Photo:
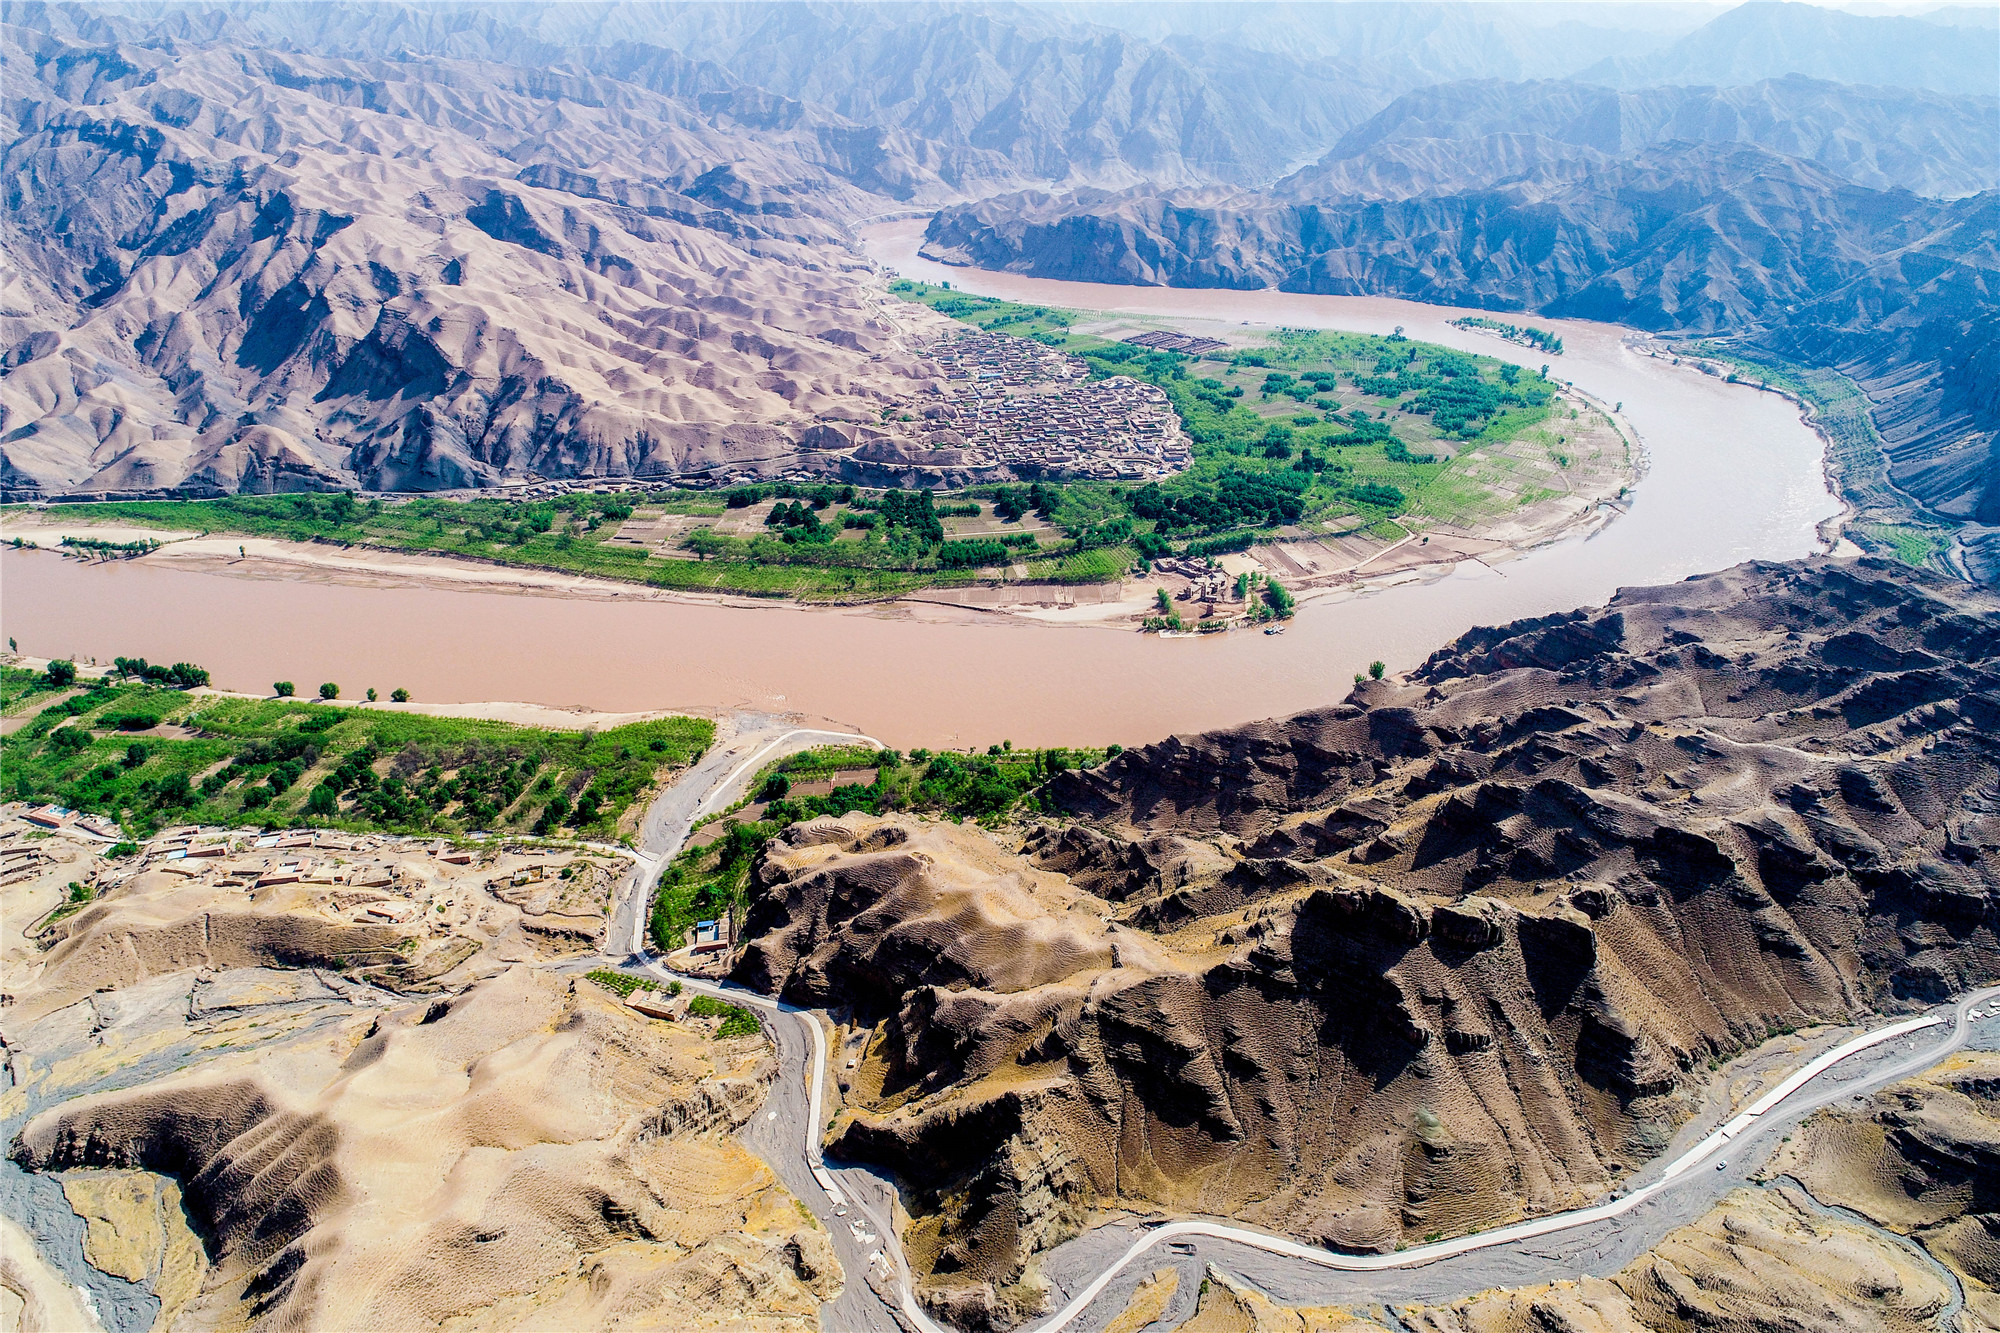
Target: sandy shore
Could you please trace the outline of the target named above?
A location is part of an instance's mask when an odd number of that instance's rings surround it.
[[[490,701],[447,703],[368,701],[360,697],[321,701],[305,693],[295,700],[377,711],[411,713],[438,717],[488,720],[557,730],[605,729],[672,716],[715,716],[718,710],[692,709],[628,711],[604,711],[581,705],[564,706],[512,701]],[[264,700],[277,697],[203,687],[188,691],[191,696]],[[9,653],[0,655],[6,665],[34,670],[46,669],[49,659]],[[78,663],[79,679],[100,679],[109,674],[109,664],[86,661]],[[7,723],[25,724],[33,714],[6,718]]]
[[[67,538],[110,542],[159,541],[160,548],[142,559],[180,569],[252,579],[301,581],[369,588],[422,588],[598,600],[627,600],[769,607],[781,600],[673,589],[541,569],[503,566],[466,558],[267,538],[181,533],[132,525],[73,521],[57,510],[8,515],[0,524],[0,542],[19,537],[49,549]],[[1285,584],[1299,601],[1350,596],[1420,578],[1443,578],[1466,559],[1494,565],[1608,523],[1618,512],[1609,506],[1594,505],[1541,526],[1501,525],[1485,536],[1448,529],[1420,530],[1409,539],[1365,547],[1357,559],[1302,565],[1283,549],[1313,540],[1271,542],[1222,561],[1227,569],[1256,569]],[[997,615],[1046,625],[1129,628],[1153,611],[1157,576],[1090,585],[1016,584],[921,590],[876,602],[841,604],[791,603],[816,611],[933,620],[987,620]],[[551,723],[528,720],[528,725],[601,725],[597,723]],[[481,704],[468,707],[533,707],[529,705]]]

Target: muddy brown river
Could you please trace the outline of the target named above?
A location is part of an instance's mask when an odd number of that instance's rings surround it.
[[[914,255],[920,222],[871,231],[870,253],[907,276],[949,280],[962,290],[1078,308],[1251,324],[1390,331],[1539,366],[1623,411],[1649,458],[1629,511],[1592,536],[1563,540],[1491,567],[1468,561],[1446,575],[1303,604],[1288,632],[1167,639],[1120,630],[900,606],[843,610],[461,590],[414,585],[369,586],[179,570],[139,561],[87,564],[32,550],[0,554],[0,627],[31,655],[197,661],[225,688],[264,691],[273,680],[338,681],[347,696],[402,686],[431,702],[514,700],[612,710],[752,708],[847,724],[897,745],[1141,743],[1171,734],[1271,717],[1338,700],[1372,659],[1406,669],[1467,628],[1601,602],[1620,586],[1658,584],[1752,559],[1794,559],[1822,548],[1817,525],[1840,511],[1822,476],[1822,442],[1786,400],[1635,352],[1618,326],[1535,319],[1561,333],[1567,351],[1555,358],[1447,325],[1461,310],[1384,299],[1121,287],[1047,281],[932,265]]]

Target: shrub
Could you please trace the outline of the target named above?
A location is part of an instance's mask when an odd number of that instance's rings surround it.
[[[320,685],[318,689],[318,697],[324,700],[333,700],[339,698],[340,688],[337,683],[328,682]]]
[[[398,687],[391,692],[391,700],[398,703],[404,703],[409,702],[411,698],[411,694],[409,690],[405,688]]]
[[[274,693],[277,697],[284,698],[294,697],[296,691],[295,684],[290,681],[278,681],[273,684]]]
[[[1363,504],[1382,508],[1399,509],[1405,502],[1405,495],[1398,487],[1378,482],[1367,482],[1353,488],[1351,494],[1356,501]]]
[[[606,969],[595,969],[586,974],[587,978],[624,998],[629,998],[634,991],[642,989],[651,990],[658,989],[658,983],[648,978],[638,977]]]
[[[716,1017],[722,1020],[715,1035],[719,1039],[740,1036],[758,1035],[762,1032],[761,1022],[750,1011],[704,995],[695,995],[690,998],[688,1009],[691,1015],[703,1017]]]
[[[125,731],[147,730],[157,726],[163,719],[165,713],[135,709],[104,713],[100,721],[101,725]]]
[[[77,673],[74,661],[65,659],[58,659],[50,662],[45,670],[46,679],[51,686],[58,688],[65,688],[75,683]]]

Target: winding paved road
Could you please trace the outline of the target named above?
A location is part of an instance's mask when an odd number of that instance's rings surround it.
[[[718,720],[718,739],[690,769],[651,802],[641,822],[634,869],[620,889],[607,930],[605,954],[613,954],[618,942],[628,942],[631,958],[643,961],[647,954],[643,937],[652,891],[666,865],[680,852],[698,819],[727,808],[761,766],[775,758],[832,742],[862,742],[880,745],[874,738],[856,733],[792,727],[782,719],[765,714],[739,712]]]
[[[1776,1134],[1822,1106],[1868,1093],[1931,1067],[1968,1044],[1974,1020],[2000,1021],[2000,985],[1966,995],[1937,1011],[1887,1024],[1830,1048],[1671,1158],[1652,1165],[1603,1203],[1390,1254],[1343,1254],[1218,1219],[1101,1225],[1044,1256],[1043,1271],[1067,1300],[1056,1312],[1030,1327],[1036,1333],[1099,1329],[1121,1309],[1141,1274],[1133,1265],[1165,1244],[1176,1266],[1221,1264],[1282,1301],[1344,1305],[1448,1299],[1499,1286],[1544,1282],[1585,1269],[1611,1271],[1668,1232],[1699,1217],[1752,1174]],[[827,1164],[821,1153],[828,1058],[824,1026],[813,1014],[744,988],[675,974],[643,943],[644,907],[659,873],[683,845],[696,819],[726,806],[747,779],[772,758],[833,740],[871,741],[851,733],[786,728],[778,719],[746,713],[730,719],[729,735],[648,808],[638,857],[607,928],[607,939],[631,942],[628,956],[595,959],[759,1009],[781,1021],[766,1023],[781,1066],[770,1097],[743,1136],[825,1226],[845,1267],[848,1283],[822,1316],[826,1326],[856,1333],[895,1329],[949,1333],[920,1309],[894,1223],[893,1183],[868,1168]],[[1182,1306],[1198,1284],[1183,1281]]]

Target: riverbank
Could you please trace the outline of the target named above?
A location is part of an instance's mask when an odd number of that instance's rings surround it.
[[[309,700],[330,707],[361,708],[374,712],[409,713],[439,718],[491,721],[517,726],[561,730],[610,729],[675,716],[701,716],[714,720],[712,715],[660,709],[614,712],[599,710],[581,704],[565,706],[517,701],[479,701],[447,703],[352,698]],[[276,695],[203,686],[186,692],[188,697],[272,701]],[[0,653],[0,666],[37,671],[44,671],[52,659],[15,653]],[[75,662],[79,682],[101,681],[109,677],[112,667],[86,658]],[[33,713],[17,713],[9,708],[6,722],[28,721]]]
[[[351,831],[453,836],[475,831],[612,839],[629,835],[650,791],[712,744],[717,728],[712,720],[674,714],[599,728],[552,709],[459,707],[446,716],[393,702],[334,704],[342,690],[336,681],[299,689],[287,680],[262,697],[148,682],[145,667],[121,660],[109,675],[6,667],[8,728],[0,742],[12,797],[86,813],[82,821],[102,837],[145,837],[172,823],[337,828]],[[471,715],[492,710],[536,717],[537,726],[493,721]],[[194,686],[210,673],[174,667],[178,683]]]
[[[12,512],[0,518],[0,542],[21,541],[84,565],[140,558],[151,565],[236,578],[320,583],[362,588],[418,588],[589,600],[705,604],[740,608],[773,606],[773,599],[726,593],[705,593],[448,555],[407,553],[328,542],[304,542],[231,534],[202,534],[78,519],[59,507]],[[1414,578],[1443,577],[1464,560],[1490,567],[1557,542],[1595,532],[1624,512],[1628,502],[1616,493],[1562,498],[1535,522],[1512,522],[1482,532],[1405,518],[1388,537],[1367,529],[1337,535],[1294,530],[1213,561],[1231,580],[1244,573],[1280,583],[1299,601],[1359,593]],[[1241,617],[1242,598],[1227,595],[1201,602],[1196,577],[1173,571],[1184,562],[1172,560],[1140,577],[1127,572],[1104,582],[981,581],[955,587],[925,587],[873,599],[788,603],[827,614],[901,606],[920,616],[1016,617],[1045,624],[1133,629],[1155,611],[1158,588],[1182,602],[1196,601],[1195,616]],[[142,556],[108,556],[63,546],[64,541],[115,545],[157,541],[157,548]],[[1631,479],[1642,476],[1643,456],[1634,446]]]
[[[1623,516],[1518,552],[1384,573],[1420,540],[1362,567],[1353,582],[1307,592],[1283,636],[1217,634],[1171,639],[1126,632],[1054,633],[1067,620],[1103,627],[1103,585],[1048,589],[1048,603],[1007,612],[920,599],[827,610],[747,598],[724,599],[452,561],[278,542],[180,541],[141,559],[84,563],[41,551],[0,551],[1,621],[23,650],[51,657],[143,653],[157,661],[200,661],[222,686],[256,692],[275,679],[396,682],[424,701],[528,700],[614,712],[754,710],[867,733],[897,747],[1122,744],[1280,715],[1335,701],[1373,660],[1407,668],[1465,629],[1600,603],[1621,586],[1656,585],[1753,559],[1792,560],[1823,550],[1818,525],[1841,511],[1824,481],[1824,444],[1787,401],[1635,351],[1630,330],[1579,321],[1546,321],[1563,340],[1562,377],[1615,411],[1647,468]],[[1394,332],[1540,366],[1540,354],[1449,326],[1456,310],[1364,298],[1090,287],[944,269],[938,276],[1019,299],[1235,334],[1252,325]]]
[[[1181,604],[1170,617],[1213,629],[1262,623],[1268,598],[1244,584],[1279,585],[1278,606],[1357,582],[1477,560],[1490,564],[1611,521],[1644,469],[1636,432],[1588,393],[1509,362],[1405,338],[1248,324],[1158,352],[1163,323],[1101,312],[973,303],[941,288],[891,283],[906,308],[947,300],[970,338],[1047,350],[1017,334],[1057,341],[1114,385],[1145,379],[1194,438],[1193,455],[1149,482],[1083,477],[920,498],[864,492],[851,485],[772,483],[715,491],[664,490],[608,478],[601,494],[533,488],[516,498],[245,496],[202,502],[152,500],[0,510],[0,537],[91,560],[150,558],[233,575],[415,580],[420,585],[554,592],[566,596],[694,597],[734,605],[780,600],[828,607],[908,602],[1072,624],[1138,628],[1156,616],[1159,591]],[[1009,410],[1044,397],[1010,388],[978,408],[1030,433],[1021,447],[1063,454],[1089,434],[1056,407],[1046,421]],[[1060,335],[1019,323],[1030,316],[1059,325]],[[1237,552],[1217,582],[1214,555]]]

